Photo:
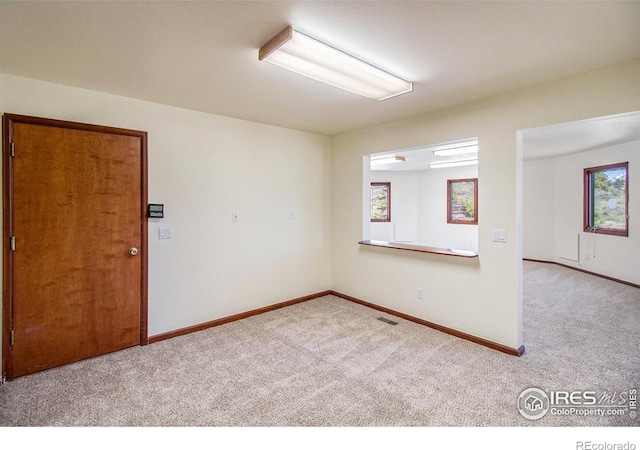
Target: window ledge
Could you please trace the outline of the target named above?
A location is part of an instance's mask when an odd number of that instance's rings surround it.
[[[467,258],[477,258],[478,256],[477,252],[464,250],[442,248],[392,242],[372,240],[367,240],[365,241],[360,241],[359,244],[364,245],[379,247],[389,248],[426,253],[439,254],[443,255]]]

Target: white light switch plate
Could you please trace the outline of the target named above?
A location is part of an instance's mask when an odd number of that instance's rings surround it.
[[[159,228],[158,231],[158,239],[171,239],[171,228]]]
[[[506,243],[507,241],[507,230],[501,229],[494,229],[493,232],[493,241],[495,242]]]

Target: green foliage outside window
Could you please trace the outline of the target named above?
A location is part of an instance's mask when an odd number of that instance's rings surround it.
[[[592,181],[592,199],[593,217],[591,227],[614,230],[626,230],[626,171],[619,169],[605,170],[591,173]]]
[[[476,209],[477,201],[477,178],[471,179],[448,180],[447,184],[448,194],[448,212],[447,222],[461,224],[477,224],[477,213]]]
[[[371,183],[371,221],[377,221],[386,222],[390,221],[390,183]]]

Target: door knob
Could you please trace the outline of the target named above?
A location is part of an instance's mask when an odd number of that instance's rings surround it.
[[[134,256],[138,254],[138,249],[135,247],[133,247],[129,249],[129,254],[132,256]]]

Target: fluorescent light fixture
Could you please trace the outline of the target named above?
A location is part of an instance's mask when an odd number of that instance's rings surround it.
[[[434,169],[437,168],[444,168],[453,167],[466,166],[477,165],[479,160],[475,159],[470,159],[472,160],[453,161],[449,162],[437,163],[430,164],[429,167]]]
[[[449,156],[465,154],[474,153],[478,152],[478,144],[470,144],[472,145],[467,145],[453,148],[433,150],[433,154],[436,156]]]
[[[385,165],[388,164],[403,162],[407,161],[405,157],[397,156],[388,156],[390,157],[386,157],[374,159],[370,160],[371,166]]]
[[[259,50],[259,60],[266,61],[305,76],[348,91],[357,94],[380,101],[413,91],[413,83],[401,79],[344,52],[321,42],[302,33],[289,26],[279,33]]]

